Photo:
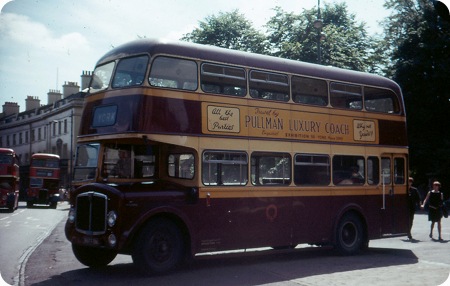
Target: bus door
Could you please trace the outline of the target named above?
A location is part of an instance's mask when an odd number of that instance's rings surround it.
[[[406,187],[406,156],[402,154],[383,154],[381,160],[381,176],[382,196],[381,207],[382,223],[381,227],[382,235],[390,235],[406,233],[408,225],[407,214]]]

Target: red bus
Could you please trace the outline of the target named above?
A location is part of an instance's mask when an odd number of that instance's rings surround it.
[[[13,149],[5,148],[0,148],[0,208],[8,208],[12,212],[18,208],[19,194],[19,186],[20,188],[19,179],[19,161],[17,156]]]
[[[27,191],[27,207],[31,208],[35,204],[43,204],[48,205],[52,208],[57,208],[57,203],[60,199],[59,189],[60,181],[60,157],[54,154],[36,153],[31,156],[30,171],[29,179],[30,178],[29,187]]]
[[[299,244],[330,245],[343,254],[354,254],[368,247],[369,240],[406,235],[408,228],[407,194],[408,157],[405,112],[401,90],[395,82],[381,76],[213,47],[188,43],[139,40],[115,48],[98,60],[86,99],[78,140],[73,182],[76,187],[70,197],[71,207],[65,230],[77,260],[88,266],[102,266],[112,261],[117,254],[130,254],[136,266],[147,273],[162,272],[178,266],[183,259],[207,252],[259,247],[292,248]]]

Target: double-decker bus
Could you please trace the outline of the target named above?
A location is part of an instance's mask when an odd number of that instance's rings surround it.
[[[19,196],[19,161],[17,156],[13,149],[5,148],[0,148],[0,208],[6,208],[12,212],[18,208]]]
[[[139,40],[115,48],[98,60],[86,99],[78,141],[73,182],[77,187],[70,196],[71,209],[64,230],[78,260],[88,266],[102,266],[112,261],[117,254],[130,254],[136,266],[147,273],[163,272],[178,266],[185,258],[208,252],[264,247],[291,248],[299,244],[330,245],[343,254],[354,254],[367,247],[371,239],[406,235],[408,227],[408,214],[406,205],[408,160],[405,113],[401,90],[395,82],[380,76],[284,59],[188,43]]]
[[[31,158],[29,180],[29,186],[27,190],[27,207],[31,208],[36,204],[41,204],[48,205],[52,208],[56,208],[57,204],[60,199],[59,189],[60,181],[60,159],[59,155],[42,153],[34,153]]]

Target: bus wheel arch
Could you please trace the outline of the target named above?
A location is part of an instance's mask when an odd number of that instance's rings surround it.
[[[335,228],[334,237],[334,246],[338,253],[342,255],[354,255],[359,253],[359,252],[368,248],[369,240],[368,241],[367,227],[366,222],[361,213],[355,210],[348,210],[340,216]]]
[[[131,255],[134,263],[144,274],[152,274],[166,272],[176,268],[187,258],[190,253],[190,241],[186,226],[179,218],[169,215],[160,214],[147,220],[143,225],[133,240]]]

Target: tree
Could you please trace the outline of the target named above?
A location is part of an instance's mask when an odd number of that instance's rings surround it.
[[[230,49],[260,53],[267,53],[267,42],[264,34],[258,31],[253,27],[251,22],[245,18],[246,17],[237,10],[227,13],[221,13],[217,16],[208,16],[205,20],[198,23],[200,27],[195,29],[190,33],[184,35],[181,40],[216,46]]]
[[[448,114],[450,106],[450,24],[438,17],[431,1],[427,0],[386,0],[385,7],[393,11],[384,23],[386,49],[391,55],[392,63],[387,71],[402,88],[404,96],[407,113],[410,154],[410,168],[414,175],[425,184],[428,179],[437,178],[445,182],[450,190],[450,180],[448,170],[450,170],[450,132],[448,132]]]
[[[377,41],[367,33],[364,22],[358,24],[354,14],[349,14],[345,3],[339,4],[326,4],[321,14],[323,25],[322,31],[325,37],[320,43],[321,51],[321,63],[325,65],[330,65],[343,68],[361,71],[376,72],[381,72],[380,67],[375,64],[382,59],[376,57]],[[268,38],[270,42],[273,55],[281,57],[315,63],[318,63],[318,47],[317,42],[320,36],[318,30],[313,26],[318,17],[318,12],[317,8],[305,10],[300,14],[288,13],[279,8],[275,7],[276,15],[267,22]]]

